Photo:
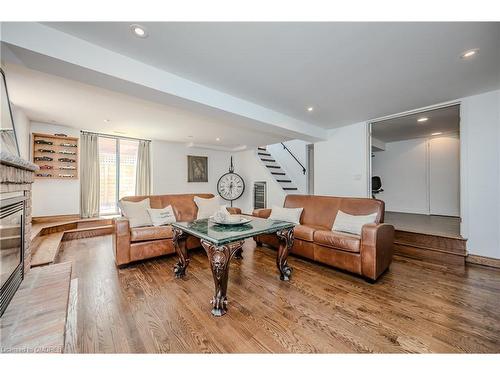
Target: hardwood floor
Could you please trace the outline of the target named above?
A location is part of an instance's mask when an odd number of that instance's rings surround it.
[[[65,242],[59,255],[59,261],[73,261],[73,278],[78,278],[76,352],[134,352],[146,353],[291,352],[309,353],[384,352],[428,353],[433,352],[500,352],[500,271],[479,266],[451,268],[398,257],[389,270],[376,284],[370,284],[359,278],[291,255],[288,262],[295,269],[290,282],[280,282],[275,264],[275,250],[256,247],[252,241],[245,244],[242,261],[232,260],[228,287],[229,313],[220,319],[210,315],[213,281],[205,253],[201,249],[191,252],[191,262],[185,279],[175,279],[172,270],[177,257],[169,256],[139,263],[123,269],[117,269],[114,264],[111,235]]]

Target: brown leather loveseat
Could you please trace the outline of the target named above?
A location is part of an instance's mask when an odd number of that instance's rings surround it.
[[[173,231],[171,225],[157,226],[158,227],[150,226],[130,228],[128,219],[124,217],[114,218],[114,229],[113,242],[116,265],[121,266],[136,261],[173,253],[175,252],[173,244]],[[194,201],[195,196],[203,198],[213,198],[214,194],[173,194],[171,195],[133,196],[121,198],[123,200],[137,202],[150,197],[150,208],[164,208],[171,204],[177,221],[194,221],[197,217],[198,209]],[[201,246],[199,241],[196,237],[188,236],[186,246],[188,250]],[[227,208],[231,213],[238,214],[242,212],[237,208]]]
[[[289,195],[285,198],[284,207],[289,208],[303,208],[300,220],[300,225],[295,226],[294,233],[295,240],[291,252],[298,255],[344,270],[361,275],[374,282],[389,266],[392,261],[393,251],[394,227],[388,224],[383,224],[384,214],[384,202],[375,199],[361,198],[350,198],[326,196],[298,195]],[[375,223],[363,225],[360,236],[348,233],[332,231],[332,226],[339,210],[352,215],[367,215],[377,212]],[[264,243],[273,246],[278,246],[278,241],[275,235],[260,235],[254,238],[258,244]],[[271,209],[260,209],[253,212],[254,216],[266,218],[271,214]]]

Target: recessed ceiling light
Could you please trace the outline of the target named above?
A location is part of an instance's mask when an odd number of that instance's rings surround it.
[[[195,138],[191,135],[186,136],[189,138]]]
[[[441,135],[443,133],[441,132],[436,132],[431,134],[433,136]]]
[[[308,112],[312,112],[314,109],[314,107],[310,106],[312,107],[308,107],[307,110]]]
[[[140,38],[147,38],[148,36],[148,34],[146,30],[143,26],[136,24],[132,24],[130,27],[134,35]]]
[[[109,123],[111,121],[108,119],[104,119],[104,120],[105,123]]]
[[[460,56],[460,58],[465,59],[470,58],[474,56],[478,53],[479,49],[473,49],[463,52]]]
[[[221,140],[218,136],[216,139],[216,141],[220,141]]]
[[[419,122],[424,122],[428,121],[428,118],[427,117],[423,117],[416,120]]]

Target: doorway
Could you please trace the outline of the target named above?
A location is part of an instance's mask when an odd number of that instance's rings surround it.
[[[386,222],[393,224],[397,229],[437,235],[460,236],[460,104],[453,105],[372,122],[371,127],[371,177],[373,197],[383,200],[386,206]]]

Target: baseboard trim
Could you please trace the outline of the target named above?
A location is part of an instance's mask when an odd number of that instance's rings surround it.
[[[77,214],[69,214],[67,215],[62,215],[42,216],[32,217],[32,223],[35,224],[44,223],[59,222],[66,221],[79,220],[81,215]]]
[[[486,266],[494,268],[500,269],[500,259],[492,258],[483,256],[475,255],[468,255],[465,260],[466,262],[470,264]]]

